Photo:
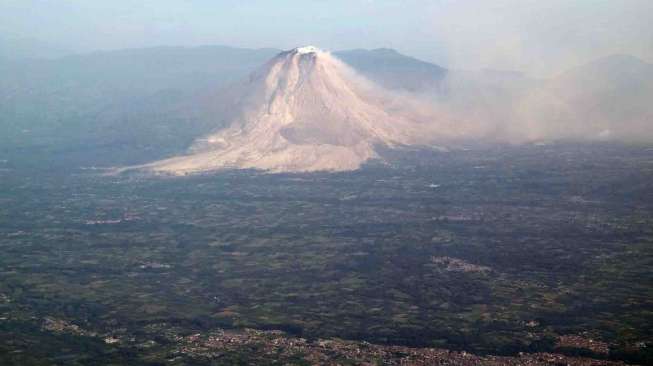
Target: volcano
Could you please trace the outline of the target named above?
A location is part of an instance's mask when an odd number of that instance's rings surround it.
[[[161,173],[180,175],[227,169],[256,169],[271,172],[347,171],[357,169],[366,161],[381,158],[377,152],[379,146],[393,147],[431,144],[447,130],[449,135],[456,130],[449,122],[436,118],[436,114],[406,98],[387,91],[360,76],[329,53],[312,46],[307,46],[280,53],[251,75],[249,79],[232,88],[235,102],[230,106],[230,120],[226,127],[196,140],[187,154],[143,165],[139,168]]]

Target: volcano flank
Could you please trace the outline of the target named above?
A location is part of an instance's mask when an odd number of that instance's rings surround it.
[[[327,52],[308,46],[280,53],[234,89],[238,93],[228,126],[196,140],[186,155],[171,158],[140,166],[138,168],[177,175],[213,171],[227,168],[264,170],[270,172],[344,171],[357,169],[366,161],[380,158],[376,151],[379,146],[391,147],[430,144],[439,137],[450,137],[457,130],[449,122],[440,120],[427,108],[423,108],[404,97],[385,90],[358,75],[350,68]],[[447,131],[447,136],[438,131]]]

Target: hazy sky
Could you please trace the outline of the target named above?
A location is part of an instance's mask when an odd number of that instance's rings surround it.
[[[547,75],[595,58],[616,53],[632,54],[647,61],[653,61],[653,0],[266,0],[0,0],[0,36],[34,38],[79,51],[165,45],[221,44],[244,47],[261,47],[292,48],[299,45],[313,44],[326,49],[370,48],[393,47],[403,53],[451,67],[513,69],[536,75]]]

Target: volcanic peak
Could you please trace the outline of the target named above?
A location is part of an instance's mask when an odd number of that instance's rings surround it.
[[[357,75],[344,64],[330,54],[312,46],[306,46],[283,52],[274,58],[233,89],[235,94],[234,102],[229,104],[230,122],[224,127],[197,139],[187,154],[136,167],[162,173],[185,174],[234,168],[241,169],[255,169],[272,172],[346,171],[358,169],[365,161],[381,158],[376,150],[377,146],[428,145],[439,129],[431,113],[424,113],[409,101],[380,89]]]

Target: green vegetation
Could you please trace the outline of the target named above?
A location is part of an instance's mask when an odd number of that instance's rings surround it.
[[[584,333],[613,347],[608,357],[648,363],[653,336],[653,150],[604,144],[575,147],[563,145],[481,149],[448,153],[396,154],[396,167],[372,165],[353,173],[267,175],[244,171],[182,178],[113,177],[86,170],[58,170],[10,159],[0,172],[0,364],[90,363],[99,358],[118,364],[129,362],[155,363],[170,358],[172,332],[183,336],[216,328],[278,329],[310,339],[335,337],[391,344],[438,347],[495,354],[554,350],[556,336]],[[59,331],[42,327],[46,316],[77,325]],[[102,341],[111,336],[120,342]]]

